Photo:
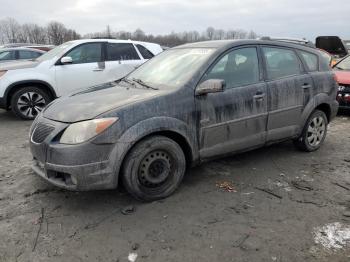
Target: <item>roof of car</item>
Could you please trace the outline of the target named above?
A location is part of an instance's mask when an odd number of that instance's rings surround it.
[[[24,50],[31,51],[39,53],[44,53],[46,52],[38,49],[23,47],[12,47],[10,48],[0,48],[0,51],[7,51],[20,50]]]
[[[69,42],[79,43],[96,42],[106,42],[123,43],[144,43],[155,44],[157,43],[146,42],[130,40],[129,38],[129,40],[111,39],[105,38],[107,39],[85,39],[73,40]]]
[[[275,40],[215,40],[211,41],[207,41],[185,44],[174,48],[207,48],[224,49],[228,49],[236,46],[245,45],[252,45],[256,44],[265,45],[274,45],[284,47],[289,47],[302,49],[309,50],[316,50],[316,48],[315,48],[301,44]]]

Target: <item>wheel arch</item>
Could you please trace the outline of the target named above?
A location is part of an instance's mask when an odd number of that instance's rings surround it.
[[[174,141],[179,144],[185,155],[187,166],[191,166],[198,162],[198,151],[194,136],[186,124],[180,120],[166,117],[162,118],[155,117],[147,120],[142,121],[127,130],[118,140],[115,147],[112,151],[110,156],[116,160],[113,169],[115,176],[115,181],[112,182],[116,188],[121,177],[120,173],[124,164],[126,157],[131,150],[141,141],[152,136],[161,135],[173,140]],[[145,126],[149,126],[149,128],[145,130]]]
[[[48,93],[52,99],[58,98],[57,97],[56,93],[53,87],[48,83],[44,81],[40,80],[24,80],[26,81],[22,81],[16,82],[8,86],[4,94],[4,104],[6,108],[10,108],[11,99],[14,93],[20,89],[27,86],[34,86],[48,91]]]
[[[316,109],[323,111],[326,115],[329,123],[331,119],[332,110],[331,109],[331,103],[329,95],[325,94],[326,93],[323,93],[316,95],[313,99],[308,102],[304,109],[301,117],[300,128],[300,133],[307,121],[312,112]]]

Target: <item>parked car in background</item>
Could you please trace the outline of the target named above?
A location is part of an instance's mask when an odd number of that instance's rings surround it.
[[[340,109],[350,109],[350,55],[348,55],[348,56],[344,58],[336,64],[335,64],[334,68],[337,79],[339,85],[337,99],[339,103]]]
[[[30,48],[26,48],[21,47],[17,48],[6,48],[0,49],[0,63],[7,62],[15,60],[24,60],[35,59],[45,53],[45,51]]]
[[[45,45],[39,44],[21,43],[10,43],[12,44],[7,44],[0,46],[0,48],[12,48],[23,47],[35,49],[44,51],[48,51],[56,47],[55,45]]]
[[[348,50],[349,52],[350,50],[350,40],[344,40],[344,42],[346,46],[346,47]]]
[[[345,43],[344,41],[337,36],[320,36],[316,38],[316,42],[315,44],[317,48],[322,49],[326,51],[330,54],[331,54],[334,60],[331,65],[333,65],[341,59],[349,54],[348,48]]]
[[[30,147],[34,160],[33,171],[54,185],[71,190],[111,189],[116,187],[121,180],[128,192],[139,200],[150,201],[170,196],[179,186],[187,168],[206,160],[232,153],[245,151],[284,140],[293,139],[296,146],[305,151],[313,151],[319,149],[326,136],[328,123],[335,117],[339,106],[336,97],[338,87],[328,61],[320,50],[305,45],[274,41],[248,40],[234,41],[230,40],[193,43],[166,50],[122,79],[99,86],[54,101],[35,119],[30,130]]]
[[[146,61],[163,50],[158,44],[125,40],[97,39],[88,40],[88,39],[66,42],[34,60],[9,62],[0,64],[0,108],[10,109],[19,117],[25,119],[34,119],[43,108],[52,100],[56,98],[70,93],[76,90],[122,78],[124,76]]]

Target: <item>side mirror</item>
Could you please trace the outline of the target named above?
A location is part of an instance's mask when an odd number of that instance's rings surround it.
[[[66,57],[62,57],[60,61],[62,64],[71,64],[73,61],[71,57],[67,56]]]
[[[220,79],[210,79],[203,82],[199,85],[197,87],[195,93],[197,96],[204,95],[210,93],[223,92],[225,87],[225,81]]]

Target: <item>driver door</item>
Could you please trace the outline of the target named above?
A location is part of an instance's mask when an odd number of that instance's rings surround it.
[[[68,64],[63,64],[59,63],[55,66],[56,82],[57,89],[59,93],[59,96],[68,94],[80,89],[89,87],[100,84],[106,82],[105,69],[105,63],[102,58],[103,56],[103,44],[105,43],[99,42],[93,43],[86,43],[75,47],[66,54],[64,56],[72,58],[72,63]]]
[[[226,86],[223,92],[214,93],[210,93],[196,97],[196,102],[200,112],[200,128],[199,132],[200,142],[200,155],[201,159],[209,158],[262,145],[266,142],[267,107],[266,92],[266,84],[263,80],[261,66],[261,62],[258,55],[257,47],[253,46],[231,50],[223,55],[209,70],[204,77],[203,81],[211,79],[220,79],[225,80]]]

